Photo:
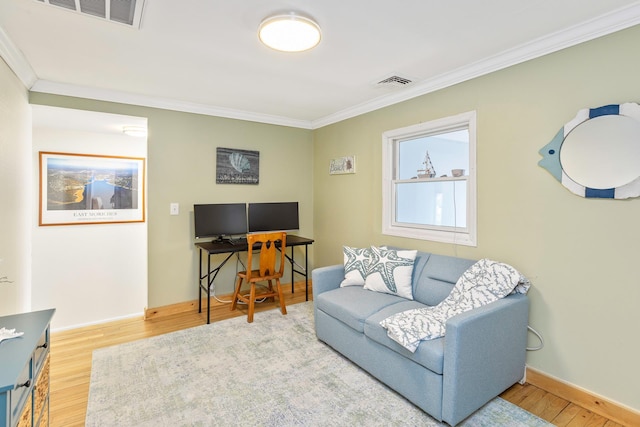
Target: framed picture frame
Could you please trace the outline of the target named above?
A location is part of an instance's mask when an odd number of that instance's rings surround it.
[[[255,185],[259,184],[259,151],[217,147],[216,152],[216,184],[250,184]]]
[[[39,169],[40,193],[39,226],[145,222],[145,158],[52,152],[39,152]]]
[[[330,164],[329,173],[330,175],[341,174],[355,174],[356,170],[355,156],[344,156],[337,158],[331,159]]]

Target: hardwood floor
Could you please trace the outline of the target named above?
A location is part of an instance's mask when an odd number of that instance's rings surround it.
[[[525,385],[516,384],[502,394],[501,397],[522,408],[557,426],[578,427],[586,426],[593,427],[617,427],[622,425],[598,415],[588,410],[559,397],[545,391],[531,384],[525,383]]]
[[[92,353],[96,349],[167,333],[178,330],[203,325],[206,321],[206,314],[193,311],[149,319],[135,318],[53,333],[51,342],[50,427],[84,426],[88,398]],[[503,398],[521,407],[558,426],[579,427],[585,426],[594,427],[615,427],[620,425],[529,384],[522,385],[516,384],[502,394]],[[211,318],[213,322],[239,316],[246,316],[246,309],[231,312],[228,304],[212,302]],[[285,297],[288,305],[303,302],[305,298],[304,288],[296,286],[296,292],[292,294],[289,286],[285,286]],[[267,303],[256,306],[256,312],[268,309],[276,309],[276,304]]]

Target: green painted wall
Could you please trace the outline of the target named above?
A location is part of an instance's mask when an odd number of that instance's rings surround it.
[[[640,374],[636,360],[640,350],[637,328],[640,323],[640,279],[637,264],[640,253],[640,199],[621,201],[584,199],[574,195],[564,188],[545,170],[538,166],[538,152],[579,109],[623,102],[640,102],[640,57],[638,50],[640,27],[630,29],[395,105],[316,130],[314,134],[314,208],[315,266],[342,262],[341,245],[365,246],[372,244],[387,244],[476,259],[486,257],[512,264],[532,280],[530,324],[544,335],[545,349],[528,353],[528,365],[558,378],[640,411]],[[478,246],[474,248],[384,236],[381,232],[381,134],[386,131],[471,110],[477,110]],[[344,155],[356,155],[356,175],[328,175],[329,160]],[[538,345],[532,336],[530,346]]]
[[[545,336],[545,348],[528,354],[528,366],[640,411],[640,395],[636,394],[640,376],[635,360],[640,350],[636,329],[640,322],[638,278],[634,265],[640,253],[640,199],[621,201],[583,199],[571,194],[538,165],[538,152],[579,109],[613,103],[640,102],[640,58],[637,54],[640,26],[626,30],[433,93],[312,131],[111,103],[31,93],[31,103],[149,117],[150,128],[148,162],[149,308],[196,299],[197,253],[193,250],[191,204],[205,202],[299,200],[301,204],[301,234],[317,239],[312,249],[313,265],[320,266],[342,262],[341,245],[388,244],[471,258],[487,257],[511,263],[532,280],[530,324]],[[389,130],[476,109],[478,116],[478,247],[470,248],[381,235],[381,133]],[[261,151],[261,182],[260,186],[216,186],[213,169],[216,145]],[[344,155],[356,155],[356,175],[328,175],[329,160]],[[234,271],[220,277],[220,294],[230,291]],[[181,216],[168,216],[169,202],[181,203]]]
[[[312,132],[308,130],[150,108],[50,95],[32,92],[30,98],[31,103],[78,109],[147,117],[149,131],[147,173],[148,271],[149,283],[148,307],[153,308],[197,299],[198,253],[194,246],[193,229],[193,204],[204,203],[260,202],[275,201],[298,201],[300,212],[300,235],[311,235],[313,227],[312,189]],[[228,147],[260,151],[260,185],[219,185],[215,183],[215,171],[216,147]],[[235,278],[234,259],[221,272],[216,281],[216,295],[224,295],[232,292]],[[172,202],[180,203],[180,215],[169,216],[169,207]],[[296,249],[296,256],[303,260],[303,249]],[[222,261],[222,257],[215,257],[211,262]],[[286,275],[284,283],[291,282]]]

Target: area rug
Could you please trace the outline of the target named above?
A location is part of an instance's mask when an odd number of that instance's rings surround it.
[[[315,338],[313,320],[313,302],[287,306],[288,313],[285,317],[277,310],[257,312],[253,323],[247,323],[244,316],[94,351],[86,421],[86,427],[103,426],[343,426],[444,426]],[[549,426],[545,421],[500,398],[496,398],[462,423],[465,427],[488,426]]]

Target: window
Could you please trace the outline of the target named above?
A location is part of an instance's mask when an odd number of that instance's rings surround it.
[[[476,186],[475,182],[476,132],[476,112],[462,114],[383,133],[383,234],[472,246],[476,246]]]

